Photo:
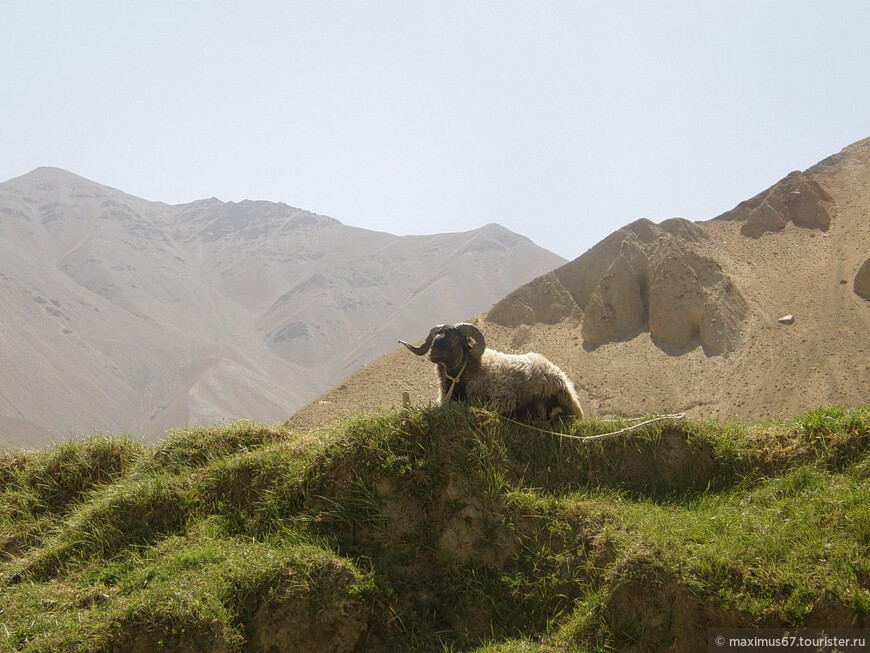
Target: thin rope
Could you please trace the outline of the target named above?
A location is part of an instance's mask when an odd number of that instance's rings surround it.
[[[590,441],[607,439],[636,430],[653,423],[666,420],[678,420],[687,418],[685,412],[674,414],[662,415],[651,418],[634,425],[626,427],[617,431],[589,436],[580,436],[552,431],[539,428],[486,410],[484,411],[501,419],[541,433],[559,436],[565,438],[574,439],[586,442]]]
[[[451,381],[451,385],[444,401],[446,403],[451,399],[454,389],[465,369],[468,361],[468,357],[466,357],[456,377],[453,377],[449,375],[446,370],[446,365],[444,373],[447,378]]]
[[[597,421],[604,423],[627,422],[627,423],[644,421],[642,420],[648,419],[644,417],[614,417],[610,418],[598,418]],[[659,417],[671,417],[671,415],[665,415]],[[679,413],[678,415],[685,415],[685,413]]]

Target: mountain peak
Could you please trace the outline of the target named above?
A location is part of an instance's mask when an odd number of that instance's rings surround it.
[[[12,188],[26,194],[37,193],[41,194],[62,191],[71,194],[75,197],[95,196],[101,194],[123,195],[131,197],[119,190],[101,184],[61,168],[49,166],[41,166],[25,174],[2,183],[0,187]]]
[[[4,183],[19,182],[32,182],[45,183],[50,182],[59,183],[63,183],[71,181],[79,181],[93,183],[86,179],[61,168],[49,166],[42,166],[22,175],[10,179]]]
[[[40,166],[28,173],[28,175],[51,174],[57,174],[76,177],[80,177],[64,169],[59,167],[53,166]]]

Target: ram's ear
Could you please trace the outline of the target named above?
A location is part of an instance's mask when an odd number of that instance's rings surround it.
[[[469,323],[456,324],[456,329],[466,337],[470,338],[474,341],[470,353],[473,358],[479,361],[486,347],[485,339],[481,331],[475,326]]]

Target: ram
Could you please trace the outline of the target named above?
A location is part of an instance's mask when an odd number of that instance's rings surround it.
[[[562,370],[540,354],[530,353],[519,355],[508,354],[486,348],[485,338],[477,327],[468,323],[439,325],[432,328],[422,345],[414,346],[402,340],[398,341],[419,357],[429,353],[429,359],[436,365],[440,388],[439,404],[443,405],[452,400],[481,405],[505,416],[536,418],[553,418],[562,415],[580,418],[584,415],[572,383]]]

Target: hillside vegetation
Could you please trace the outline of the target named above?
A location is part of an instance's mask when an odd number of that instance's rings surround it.
[[[40,451],[11,451],[0,457],[0,649],[46,651],[495,651],[703,650],[710,627],[800,625],[870,626],[870,407],[819,409],[790,420],[745,424],[690,420],[661,422],[610,440],[587,442],[534,432],[473,408],[411,407],[358,416],[329,431],[298,432],[246,422],[171,432],[161,444],[149,447],[123,437],[95,436]],[[616,430],[627,423],[590,420],[557,426],[565,433],[582,436]]]

